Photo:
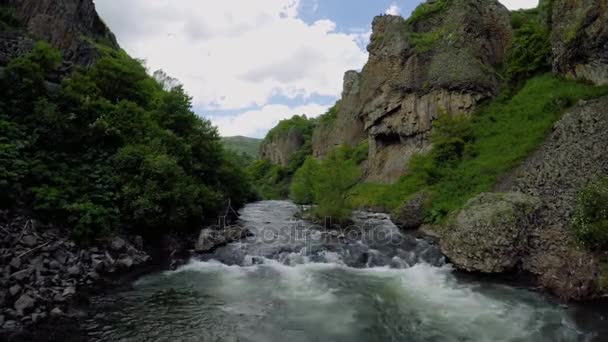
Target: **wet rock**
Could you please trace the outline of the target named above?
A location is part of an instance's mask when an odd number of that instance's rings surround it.
[[[469,271],[488,273],[498,273],[513,270],[522,260],[522,255],[526,253],[529,229],[536,221],[538,212],[541,206],[541,201],[537,198],[519,193],[484,193],[469,201],[465,206],[449,224],[441,242],[441,249],[456,267]]]
[[[425,213],[425,202],[427,197],[425,193],[421,192],[421,193],[416,194],[411,198],[405,201],[395,212],[391,214],[391,220],[399,227],[407,230],[412,229],[416,229],[424,223]]]
[[[16,311],[17,309],[17,314],[21,316],[23,315],[24,311],[34,306],[35,300],[28,295],[24,294],[15,302],[14,307]]]
[[[251,234],[248,230],[237,226],[230,226],[220,230],[206,229],[201,230],[200,234],[195,246],[195,251],[198,253],[208,253],[216,248],[244,238]]]

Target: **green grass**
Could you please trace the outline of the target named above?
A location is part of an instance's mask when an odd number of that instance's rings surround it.
[[[429,3],[425,2],[421,4],[412,12],[411,16],[407,19],[408,23],[415,23],[419,21],[424,20],[430,17],[443,11],[449,4],[451,0],[438,0],[433,3]]]
[[[428,51],[447,33],[446,29],[441,28],[434,31],[426,33],[409,33],[408,38],[409,41],[416,51],[420,52],[424,52]]]
[[[451,212],[461,208],[466,201],[482,192],[490,191],[499,178],[520,164],[549,134],[552,126],[566,109],[581,99],[594,98],[608,93],[608,87],[598,87],[557,78],[550,75],[543,75],[532,78],[512,97],[502,96],[483,107],[474,114],[470,122],[475,136],[467,149],[475,152],[459,162],[445,166],[436,166],[432,173],[440,176],[432,182],[417,168],[392,185],[374,184],[359,184],[352,193],[354,203],[360,206],[381,206],[391,210],[400,205],[404,199],[419,191],[424,190],[431,194],[431,204],[427,212],[427,218],[431,221],[441,221]],[[431,156],[422,156],[418,161],[423,162]]]

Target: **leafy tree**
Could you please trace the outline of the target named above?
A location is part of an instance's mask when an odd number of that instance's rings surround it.
[[[308,157],[303,164],[297,171],[294,176],[290,188],[290,198],[297,204],[311,204],[315,203],[316,196],[315,191],[315,182],[320,172],[319,167],[320,169],[319,163],[313,157]]]

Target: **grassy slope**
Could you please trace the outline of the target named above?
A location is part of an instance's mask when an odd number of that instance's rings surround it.
[[[252,138],[241,136],[234,136],[232,137],[222,137],[222,142],[226,148],[235,152],[240,153],[244,153],[249,155],[255,158],[258,158],[260,145],[262,141],[261,139]]]
[[[560,79],[549,75],[534,77],[511,98],[503,97],[491,102],[474,114],[471,124],[475,133],[475,141],[472,147],[477,153],[472,157],[466,158],[456,166],[440,170],[442,177],[434,184],[428,184],[421,175],[414,172],[404,176],[394,185],[373,184],[360,184],[352,193],[353,202],[359,206],[380,206],[390,209],[394,209],[410,196],[421,190],[430,192],[432,200],[428,209],[428,217],[433,220],[441,220],[450,212],[459,208],[469,199],[482,192],[489,191],[500,177],[523,161],[545,138],[566,108],[576,104],[578,100],[601,96],[608,93],[608,89]]]

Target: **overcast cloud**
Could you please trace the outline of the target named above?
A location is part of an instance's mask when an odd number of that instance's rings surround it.
[[[362,68],[367,58],[365,45],[369,37],[369,26],[354,28],[348,32],[338,32],[336,23],[330,18],[307,23],[298,17],[301,0],[181,0],[177,1],[159,0],[95,0],[99,13],[116,35],[120,43],[133,57],[145,59],[151,70],[162,69],[170,75],[179,79],[194,98],[195,108],[199,114],[210,117],[219,128],[222,135],[248,135],[261,136],[279,120],[297,114],[319,115],[333,103],[317,103],[316,98],[337,99],[341,91],[343,74],[346,70]],[[534,7],[538,1],[522,0],[504,0],[504,4],[511,8]],[[402,14],[397,2],[389,4],[385,13]],[[236,113],[231,116],[218,116],[221,111]],[[277,98],[285,99],[282,104],[272,102]],[[345,12],[349,2],[345,0]],[[370,18],[378,13],[370,13]]]

